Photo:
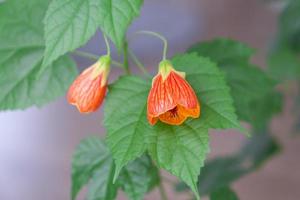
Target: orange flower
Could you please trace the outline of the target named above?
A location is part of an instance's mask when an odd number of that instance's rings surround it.
[[[76,106],[81,113],[89,113],[94,111],[98,109],[102,103],[106,93],[107,85],[107,78],[109,73],[110,67],[110,62],[111,60],[109,56],[102,56],[95,64],[85,70],[78,76],[70,87],[68,93],[67,98],[69,103]]]
[[[173,68],[171,63],[166,60],[160,63],[159,68],[159,73],[153,78],[152,85],[148,98],[147,109],[147,117],[150,124],[153,125],[159,120],[165,123],[173,125],[179,125],[183,123],[188,117],[197,118],[200,116],[200,105],[196,95],[193,89],[190,85],[185,79],[185,73],[177,71]]]

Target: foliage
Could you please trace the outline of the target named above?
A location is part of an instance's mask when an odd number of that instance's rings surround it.
[[[127,28],[134,18],[139,15],[139,9],[143,2],[142,0],[125,0],[121,1],[111,0],[53,0],[49,6],[49,8],[45,17],[45,35],[46,45],[45,58],[43,64],[44,67],[49,65],[60,56],[77,48],[86,43],[95,33],[99,26],[113,41],[120,50],[123,45]]]
[[[42,20],[48,5],[47,1],[39,1],[37,0],[25,1],[12,0],[4,3],[0,6],[0,81],[0,110],[13,109],[22,109],[34,105],[40,106],[53,100],[58,97],[63,95],[71,82],[75,77],[77,72],[74,62],[67,56],[63,56],[58,59],[39,75],[43,58],[43,53],[45,48],[45,44],[43,38],[43,29]]]
[[[150,191],[155,185],[159,183],[159,180],[157,168],[153,166],[149,157],[145,155],[128,164],[121,172],[120,177],[114,185],[113,183],[113,179],[115,167],[110,153],[103,141],[95,137],[91,137],[82,141],[77,148],[73,158],[72,169],[72,199],[76,199],[75,198],[82,187],[86,184],[88,184],[88,190],[87,200],[105,200],[116,199],[117,191],[120,187],[132,200],[141,200],[146,192]]]
[[[99,28],[104,35],[110,39],[124,59],[123,65],[116,61],[112,60],[113,65],[123,66],[125,73],[109,86],[109,91],[105,99],[104,120],[103,124],[107,132],[105,139],[90,137],[83,140],[76,149],[72,164],[72,179],[71,198],[75,200],[82,188],[87,185],[87,200],[115,200],[119,190],[123,190],[129,199],[140,200],[162,182],[159,169],[164,169],[179,178],[180,182],[176,187],[178,191],[192,190],[196,198],[207,195],[213,200],[238,200],[237,196],[231,189],[232,182],[256,170],[279,151],[279,145],[271,135],[269,129],[269,123],[273,116],[281,111],[283,102],[282,95],[274,88],[279,82],[289,80],[300,80],[300,62],[298,57],[300,49],[300,1],[292,0],[284,10],[279,21],[279,33],[272,52],[269,57],[269,67],[267,71],[251,63],[250,59],[254,54],[254,50],[243,43],[228,39],[218,39],[198,43],[189,48],[186,53],[176,55],[170,61],[176,70],[185,73],[185,78],[194,90],[200,102],[201,108],[200,118],[186,120],[181,126],[173,126],[158,122],[154,127],[147,122],[147,97],[152,84],[147,71],[135,56],[128,48],[126,36],[128,27],[139,14],[144,0],[11,0],[1,1],[0,8],[0,110],[23,109],[33,106],[41,106],[64,94],[77,74],[76,64],[67,54],[86,44]],[[253,137],[236,153],[227,157],[220,157],[204,162],[209,151],[209,130],[236,129],[244,133],[249,133],[240,124],[240,120],[249,123],[252,127]],[[143,77],[130,74],[128,54],[132,54],[132,59],[148,76]],[[167,49],[166,41],[161,35],[148,31],[139,31],[161,38],[165,44],[164,55]],[[93,59],[98,57],[84,52],[80,54]],[[110,42],[106,41],[108,56],[110,56]]]
[[[213,200],[238,200],[238,198],[234,191],[233,191],[229,188],[227,187],[223,187],[225,188],[221,188],[215,191],[210,195],[210,199]]]
[[[154,161],[160,166],[186,182],[197,195],[196,179],[200,172],[200,167],[202,166],[207,153],[209,140],[208,135],[208,129],[215,128],[221,129],[228,128],[240,128],[239,124],[232,105],[232,100],[229,94],[229,90],[222,75],[214,63],[204,58],[199,57],[194,54],[177,55],[173,60],[175,67],[179,70],[184,70],[189,81],[195,90],[200,100],[202,107],[202,114],[201,118],[194,120],[189,120],[181,126],[171,126],[160,123],[153,127],[148,124],[145,113],[148,92],[150,87],[150,81],[146,82],[140,78],[128,76],[121,78],[110,87],[110,91],[107,97],[105,109],[105,117],[104,124],[107,129],[107,143],[111,150],[116,163],[116,178],[123,166],[143,153],[147,150]]]
[[[256,133],[241,149],[241,151],[231,156],[223,158],[216,158],[207,162],[203,168],[201,174],[198,179],[199,180],[198,184],[199,190],[201,195],[205,195],[210,194],[215,191],[221,188],[230,186],[233,182],[237,180],[243,176],[252,172],[263,165],[266,161],[279,152],[280,148],[277,142],[267,133]],[[179,183],[176,187],[176,191],[182,191],[188,189],[183,183]]]
[[[300,6],[300,0],[290,0],[287,5],[284,9],[279,18],[279,22],[278,26],[279,28],[277,37],[274,43],[274,47],[270,54],[269,61],[269,68],[270,74],[276,78],[281,81],[292,80],[300,80],[300,61],[298,55],[300,51],[300,16],[299,12]]]
[[[230,87],[239,119],[250,123],[256,129],[264,129],[266,125],[273,115],[281,111],[281,95],[277,92],[273,90],[276,82],[267,75],[264,71],[248,62],[254,51],[245,45],[239,42],[227,39],[217,39],[212,41],[199,43],[191,47],[187,52],[195,52],[199,55],[208,57],[219,64],[220,68],[224,73],[227,81]],[[268,103],[268,107],[264,105]]]
[[[274,42],[274,46],[270,54],[269,59],[269,71],[271,75],[278,79],[282,83],[284,81],[287,87],[287,82],[294,81],[300,86],[300,61],[299,57],[300,49],[300,15],[299,11],[300,7],[300,0],[288,0],[286,6],[279,17],[278,32],[277,37]],[[296,105],[294,109],[294,113],[298,119],[300,115],[300,107]],[[296,120],[294,127],[294,132],[299,132],[299,121],[300,120]],[[298,104],[300,98],[295,98],[295,104]]]

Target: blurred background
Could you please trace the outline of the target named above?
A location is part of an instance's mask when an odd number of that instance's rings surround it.
[[[102,109],[91,115],[80,115],[75,107],[68,105],[65,98],[61,98],[56,101],[41,108],[29,108],[24,111],[0,112],[0,200],[65,200],[70,198],[70,168],[73,151],[80,140],[90,135],[104,135],[105,130],[102,125]],[[281,1],[243,0],[146,0],[140,16],[132,25],[129,33],[142,29],[160,32],[168,38],[170,47],[169,57],[184,50],[196,42],[221,37],[231,38],[245,43],[257,50],[253,63],[266,68],[266,57],[277,30],[277,17],[282,7]],[[294,121],[291,112],[293,105],[292,97],[295,89],[291,88],[284,92],[285,103],[283,113],[272,121],[272,132],[281,144],[282,152],[273,158],[257,171],[246,176],[234,183],[233,187],[242,200],[295,200],[300,199],[300,162],[299,158],[300,146],[300,138],[292,136],[291,132]],[[150,70],[155,71],[157,64],[161,58],[162,45],[158,39],[141,36],[131,41],[130,46],[137,55],[146,65]],[[222,133],[211,132],[211,152],[208,157],[227,155],[238,149],[246,138],[242,134],[232,131],[227,131]],[[105,47],[101,35],[98,33],[82,50],[97,54],[105,53]],[[181,200],[188,199],[187,195],[173,193],[172,188],[165,184],[171,200]],[[81,70],[92,63],[88,60],[75,57]],[[158,191],[155,191],[146,197],[147,200],[159,199]],[[112,80],[121,72],[114,68]],[[125,199],[124,195],[120,194],[119,199]]]

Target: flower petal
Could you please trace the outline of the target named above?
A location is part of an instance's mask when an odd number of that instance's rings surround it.
[[[101,63],[97,63],[83,71],[75,80],[71,86],[68,92],[67,98],[69,103],[76,106],[81,113],[88,113],[96,111],[102,103],[106,93],[107,85],[107,77],[108,73],[105,72],[110,69],[103,68],[97,72],[97,76],[95,76],[95,70],[99,67]]]
[[[148,97],[148,106],[147,104],[148,111],[148,115],[157,117],[161,114],[164,113],[173,108],[176,107],[177,104],[172,97],[172,90],[171,86],[168,81],[168,77],[164,82],[162,77],[160,74],[153,78],[153,85]]]
[[[162,76],[158,75],[153,79],[153,85],[148,97],[148,115],[158,116],[177,106],[178,104],[191,109],[196,108],[199,103],[196,95],[192,88],[189,84],[181,75],[174,71],[172,71],[167,78],[163,82]]]
[[[189,109],[184,107],[180,105],[178,105],[178,106],[171,110],[159,116],[159,119],[163,122],[172,125],[181,125],[188,117],[197,118],[200,116],[200,108],[199,104],[196,108],[192,109]]]

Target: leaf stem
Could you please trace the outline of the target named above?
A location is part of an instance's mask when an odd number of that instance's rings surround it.
[[[111,51],[109,42],[107,36],[103,33],[104,40],[106,45],[107,51],[107,55],[110,56]]]
[[[86,58],[94,61],[98,61],[99,58],[100,57],[94,54],[78,50],[77,50],[73,52],[73,54],[78,56]]]
[[[131,52],[130,48],[128,51],[129,55],[133,61],[137,66],[145,75],[149,75],[149,74],[145,67],[133,52],[132,50]]]
[[[142,34],[154,36],[162,40],[164,45],[163,54],[163,58],[161,59],[166,60],[168,48],[168,43],[166,38],[160,34],[152,31],[141,30],[143,31],[139,31],[134,34]]]
[[[98,56],[94,54],[78,50],[76,51],[74,51],[73,54],[79,56],[95,61],[98,61],[99,60],[99,56]],[[120,63],[114,60],[112,60],[112,65],[113,65],[119,68],[124,68],[122,64],[123,63]]]
[[[112,65],[113,65],[119,68],[123,68],[122,69],[124,68],[122,64],[123,63],[118,62],[114,60],[111,61]]]
[[[129,64],[128,57],[128,43],[127,40],[124,44],[124,49],[123,47],[124,55],[123,53],[124,58],[123,59],[123,63],[124,69],[126,74],[130,74]]]
[[[159,190],[161,198],[161,200],[168,200],[165,189],[164,189],[162,181],[159,185]]]

